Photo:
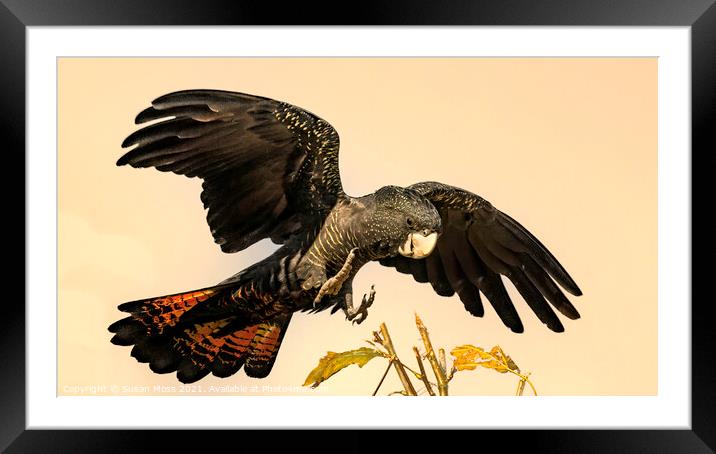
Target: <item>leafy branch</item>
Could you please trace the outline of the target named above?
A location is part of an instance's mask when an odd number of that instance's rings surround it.
[[[315,388],[341,370],[353,364],[362,367],[374,358],[381,357],[388,360],[388,365],[373,393],[375,397],[392,367],[398,376],[403,387],[402,391],[390,393],[411,396],[419,395],[410,379],[409,373],[422,382],[429,396],[436,396],[433,386],[437,387],[439,396],[448,396],[448,385],[458,371],[474,370],[480,367],[493,370],[501,374],[510,373],[520,378],[515,395],[522,396],[527,383],[535,396],[537,391],[529,378],[530,373],[522,373],[518,366],[499,346],[495,346],[489,351],[470,344],[455,347],[450,352],[453,358],[452,364],[448,371],[445,349],[440,348],[436,354],[429,336],[428,330],[416,313],[415,322],[426,352],[422,355],[418,347],[412,346],[419,372],[406,365],[398,356],[386,324],[381,322],[380,331],[373,331],[373,339],[365,341],[372,346],[338,353],[329,351],[309,374],[303,385]],[[429,380],[424,361],[428,362],[435,378],[435,382]]]

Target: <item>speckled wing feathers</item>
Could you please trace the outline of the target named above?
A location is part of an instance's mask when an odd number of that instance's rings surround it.
[[[226,253],[239,251],[264,238],[271,238],[274,242],[283,243],[291,234],[319,222],[343,193],[338,170],[339,135],[327,122],[308,112],[292,105],[252,95],[214,90],[187,90],[168,94],[154,100],[151,106],[138,114],[136,124],[157,120],[163,121],[143,127],[126,138],[122,147],[137,145],[118,160],[117,165],[129,164],[134,167],[150,167],[204,180],[201,199],[208,211],[207,220],[215,240]]]

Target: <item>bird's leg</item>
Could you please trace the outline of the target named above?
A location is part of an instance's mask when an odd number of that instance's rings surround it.
[[[345,297],[345,306],[344,310],[347,320],[360,324],[367,318],[368,314],[367,310],[373,303],[375,295],[374,287],[372,284],[369,294],[364,294],[361,303],[357,308],[353,306],[352,295],[351,293],[347,293]]]
[[[352,269],[352,263],[355,258],[358,248],[353,248],[350,252],[340,270],[332,277],[324,282],[314,300],[314,307],[317,307],[324,295],[337,295],[345,282],[348,278]]]

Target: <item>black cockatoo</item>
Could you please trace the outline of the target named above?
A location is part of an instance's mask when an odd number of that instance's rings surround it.
[[[151,168],[203,179],[202,199],[213,238],[225,253],[234,253],[266,237],[283,246],[270,256],[222,282],[206,288],[120,304],[119,309],[131,315],[110,325],[114,345],[134,345],[131,355],[157,373],[176,372],[181,383],[195,382],[210,373],[225,378],[242,368],[251,378],[268,376],[294,311],[342,310],[350,321],[362,323],[374,299],[374,289],[354,302],[352,280],[362,266],[372,260],[412,275],[417,282],[429,282],[437,294],[448,297],[457,294],[469,313],[480,318],[485,313],[480,293],[486,297],[505,325],[518,334],[524,328],[500,277],[507,276],[540,320],[556,333],[565,329],[550,305],[572,320],[580,316],[556,284],[575,296],[581,290],[548,249],[519,223],[472,192],[435,182],[425,182],[406,187],[386,186],[369,195],[354,198],[343,192],[338,165],[339,135],[330,124],[310,112],[287,103],[248,94],[213,90],[188,90],[162,95],[136,117],[136,124],[159,120],[129,135],[121,146],[132,147],[116,164]]]

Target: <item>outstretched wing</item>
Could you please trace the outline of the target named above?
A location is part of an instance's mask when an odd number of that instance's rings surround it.
[[[579,319],[579,314],[554,281],[575,296],[581,295],[581,291],[572,278],[542,243],[514,219],[493,207],[490,203],[476,195],[464,190],[435,182],[425,182],[409,186],[430,200],[442,215],[443,231],[432,254],[424,259],[417,260],[399,256],[381,260],[381,264],[394,267],[400,272],[413,275],[417,282],[430,282],[438,295],[451,296],[457,292],[466,309],[472,314],[481,317],[484,313],[480,292],[485,295],[505,325],[515,332],[523,332],[523,325],[502,281],[500,274],[510,279],[520,294],[542,322],[555,332],[564,332],[564,327],[548,302],[569,319]]]
[[[201,199],[208,210],[207,220],[214,238],[224,252],[237,252],[264,238],[270,238],[277,243],[282,243],[292,234],[320,222],[337,200],[344,196],[338,170],[339,135],[330,124],[309,112],[286,103],[246,94],[213,90],[190,90],[171,93],[158,98],[135,118],[137,124],[163,119],[131,134],[123,143],[123,147],[135,146],[118,160],[117,165],[129,164],[134,167],[150,167],[204,180]]]

